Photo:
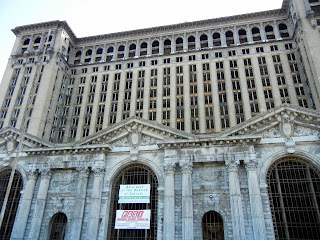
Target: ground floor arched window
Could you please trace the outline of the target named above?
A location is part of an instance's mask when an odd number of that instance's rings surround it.
[[[123,240],[128,239],[132,240],[136,239],[155,240],[157,239],[157,219],[158,197],[158,181],[156,176],[154,172],[148,167],[144,165],[140,164],[136,164],[127,167],[117,174],[113,182],[111,195],[110,206],[109,225],[108,230],[107,239],[112,240]],[[151,209],[150,225],[150,229],[146,230],[140,229],[115,229],[116,210],[144,210],[146,209]],[[140,184],[150,184],[150,203],[146,204],[140,203],[131,204],[133,203],[124,203],[120,204],[118,203],[119,195],[119,191],[120,185],[138,185]]]
[[[203,240],[223,240],[224,238],[224,233],[223,220],[220,214],[214,211],[210,211],[206,213],[205,213],[202,219],[202,226]]]
[[[63,213],[56,213],[52,218],[51,223],[50,240],[64,240],[66,230],[67,222],[67,218],[65,214]]]
[[[9,240],[11,235],[12,230],[20,199],[20,192],[23,188],[23,180],[21,174],[17,171],[15,171],[15,172],[10,192],[8,200],[6,205],[5,212],[2,224],[0,230],[0,239],[5,240]],[[0,172],[0,206],[2,206],[3,205],[11,173],[12,169],[7,169],[7,170]]]
[[[281,159],[272,166],[268,172],[267,179],[270,202],[276,239],[320,239],[320,215],[319,211],[320,197],[320,179],[318,170],[312,165],[296,157],[292,156],[293,157],[285,157]]]

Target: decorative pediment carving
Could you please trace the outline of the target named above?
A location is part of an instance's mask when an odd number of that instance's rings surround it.
[[[107,144],[111,146],[111,148],[118,147],[130,147],[135,148],[141,146],[146,146],[155,145],[159,141],[167,140],[184,139],[195,139],[194,135],[171,128],[157,123],[153,121],[149,121],[135,118],[136,117],[131,117],[125,121],[112,125],[104,130],[85,139],[74,144],[77,145],[88,145]]]
[[[220,136],[226,137],[231,136],[246,136],[258,135],[264,138],[284,138],[288,140],[293,137],[310,136],[319,136],[320,130],[319,124],[320,122],[320,113],[314,110],[307,109],[293,106],[285,104],[270,111],[266,113],[259,115],[220,134]]]
[[[41,139],[39,139],[29,134],[25,133],[24,137],[22,131],[19,130],[11,127],[6,127],[0,131],[0,152],[3,156],[2,157],[8,159],[15,156],[18,151],[22,154],[26,150],[33,148],[45,148],[50,147],[51,144]],[[22,147],[19,149],[19,145],[22,139],[23,135],[23,140]]]

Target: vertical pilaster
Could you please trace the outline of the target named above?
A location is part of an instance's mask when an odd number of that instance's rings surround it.
[[[14,224],[12,232],[11,239],[16,240],[23,240],[24,235],[27,223],[31,205],[35,186],[38,175],[38,171],[32,170],[27,172],[27,180],[25,188],[24,187],[22,198],[19,205],[19,210],[16,216],[15,224]]]
[[[51,173],[50,169],[43,169],[40,171],[41,175],[41,179],[39,188],[36,200],[35,207],[31,224],[28,240],[34,240],[39,238],[40,230],[43,217],[44,213],[47,195],[51,177]]]
[[[257,239],[262,240],[267,239],[266,234],[266,229],[264,217],[263,206],[262,202],[261,195],[257,173],[257,164],[256,153],[252,151],[251,150],[248,154],[247,158],[245,161],[246,171],[247,169],[248,184],[250,203],[252,219],[253,227],[254,239]]]
[[[246,239],[245,232],[244,217],[242,203],[242,198],[240,190],[239,174],[238,172],[239,164],[239,160],[236,160],[234,155],[232,154],[234,153],[226,153],[227,159],[226,165],[227,165],[229,176],[229,184],[230,200],[232,220],[233,232],[233,238],[231,239],[238,240],[244,240]]]
[[[181,162],[180,161],[180,165],[182,173],[182,239],[185,240],[193,240],[194,238],[193,223],[193,210],[192,189],[192,162],[189,160],[185,160]]]
[[[165,177],[164,199],[164,224],[163,239],[175,239],[175,203],[174,182],[175,162],[171,162],[171,157],[167,160],[165,159],[164,167]]]
[[[89,172],[87,168],[77,168],[78,174],[77,188],[75,201],[73,213],[73,217],[71,220],[71,224],[70,229],[71,227],[70,235],[70,239],[74,239],[75,240],[80,239],[82,225],[84,209],[86,200],[87,185],[88,179],[88,174]]]
[[[105,172],[104,162],[97,162],[95,166],[92,169],[94,176],[92,191],[91,197],[90,201],[91,201],[90,209],[88,219],[88,225],[86,237],[85,239],[88,240],[96,239],[98,234],[99,222],[100,214],[101,196],[103,179]]]

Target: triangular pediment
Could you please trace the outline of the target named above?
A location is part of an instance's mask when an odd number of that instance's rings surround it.
[[[265,113],[263,113],[228,130],[221,133],[220,136],[222,137],[237,136],[260,136],[263,138],[278,138],[282,137],[287,138],[305,136],[320,136],[320,113],[312,109],[308,109],[285,104]]]
[[[138,118],[132,117],[128,119],[117,124],[112,125],[105,129],[80,141],[75,143],[77,145],[93,145],[106,144],[110,146],[111,148],[116,147],[125,147],[142,146],[155,145],[159,141],[181,139],[196,139],[195,135],[191,134],[181,131],[159,124],[154,121],[150,121]]]
[[[5,128],[0,130],[0,152],[4,153],[8,153],[17,151],[17,148],[23,136],[23,142],[22,149],[20,150],[25,150],[33,148],[48,148],[52,147],[53,144],[50,143],[42,139],[36,137],[27,133],[23,134],[24,133],[20,130],[12,127],[7,127]]]

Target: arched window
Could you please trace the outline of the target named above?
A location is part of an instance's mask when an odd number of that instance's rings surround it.
[[[233,32],[229,30],[230,31],[228,31],[225,33],[227,46],[229,46],[234,45],[234,41]]]
[[[5,212],[3,220],[0,231],[0,239],[7,240],[11,239],[10,238],[17,210],[20,199],[20,192],[23,188],[23,182],[21,174],[17,171],[15,171],[14,177],[9,196],[5,210]],[[11,173],[11,169],[7,169],[9,170],[2,171],[0,174],[0,206],[2,206],[6,193]]]
[[[240,43],[242,44],[243,43],[247,43],[248,42],[246,30],[242,29],[241,29],[238,31]]]
[[[203,240],[223,240],[224,238],[224,231],[223,220],[220,214],[214,211],[210,211],[206,213],[205,213],[202,219],[202,226]]]
[[[118,48],[118,53],[117,58],[123,58],[124,57],[124,53],[125,47],[124,45],[120,45]]]
[[[202,34],[200,37],[200,41],[201,49],[205,49],[208,48],[208,36],[206,34]]]
[[[281,159],[269,169],[267,176],[267,180],[270,203],[276,239],[320,239],[320,216],[319,212],[320,194],[320,176],[318,171],[311,164],[304,162],[302,159],[292,156]]]
[[[100,49],[97,49],[96,54],[98,55],[103,53],[103,49],[102,48],[98,48]]]
[[[167,39],[164,41],[164,54],[167,55],[171,53],[171,40]]]
[[[87,49],[86,56],[91,56],[92,54],[92,50],[90,48],[88,51]]]
[[[29,45],[30,41],[29,37],[28,39],[26,39],[23,43],[24,47],[26,45]]]
[[[85,59],[85,63],[89,63],[91,60],[92,50],[90,49],[86,51],[85,56],[86,56]]]
[[[260,29],[256,27],[254,27],[251,29],[252,33],[253,41],[256,42],[261,41],[261,38]]]
[[[279,23],[279,28],[280,34],[282,38],[288,38],[289,36],[289,34],[288,29],[286,24],[282,23],[280,25]]]
[[[158,191],[157,193],[158,183],[157,178],[154,172],[148,167],[144,165],[140,164],[136,164],[127,167],[117,174],[113,182],[112,188],[109,219],[108,236],[108,240],[126,239],[153,240],[157,240],[157,225]],[[151,209],[150,230],[142,230],[136,229],[132,230],[126,229],[115,229],[116,210],[143,210],[146,209]],[[120,185],[129,185],[131,184],[135,185],[142,184],[150,184],[150,203],[148,204],[135,203],[118,204],[119,194],[119,189]]]
[[[216,46],[221,46],[221,37],[220,33],[217,32],[213,34],[213,45]]]
[[[107,49],[107,53],[113,53],[114,49],[112,46]]]
[[[195,37],[194,36],[190,36],[188,39],[188,50],[194,50],[195,48]]]
[[[183,50],[183,39],[180,37],[176,39],[176,51],[178,52]]]
[[[146,56],[147,54],[147,46],[148,46],[146,42],[142,42],[144,43],[141,43],[140,48],[140,56]]]
[[[63,213],[58,213],[54,215],[51,221],[51,227],[50,236],[49,240],[64,240],[66,230],[67,222],[67,218],[65,214]]]
[[[136,43],[135,45],[134,43],[130,45],[129,48],[129,57],[134,57],[135,56],[136,48]]]
[[[39,37],[37,37],[34,42],[35,44],[39,44],[41,42],[41,38]]]
[[[268,25],[265,27],[265,31],[266,33],[267,39],[271,39],[269,40],[275,39],[274,30],[272,26]]]
[[[152,54],[158,54],[159,52],[159,41],[155,40],[152,44]]]

